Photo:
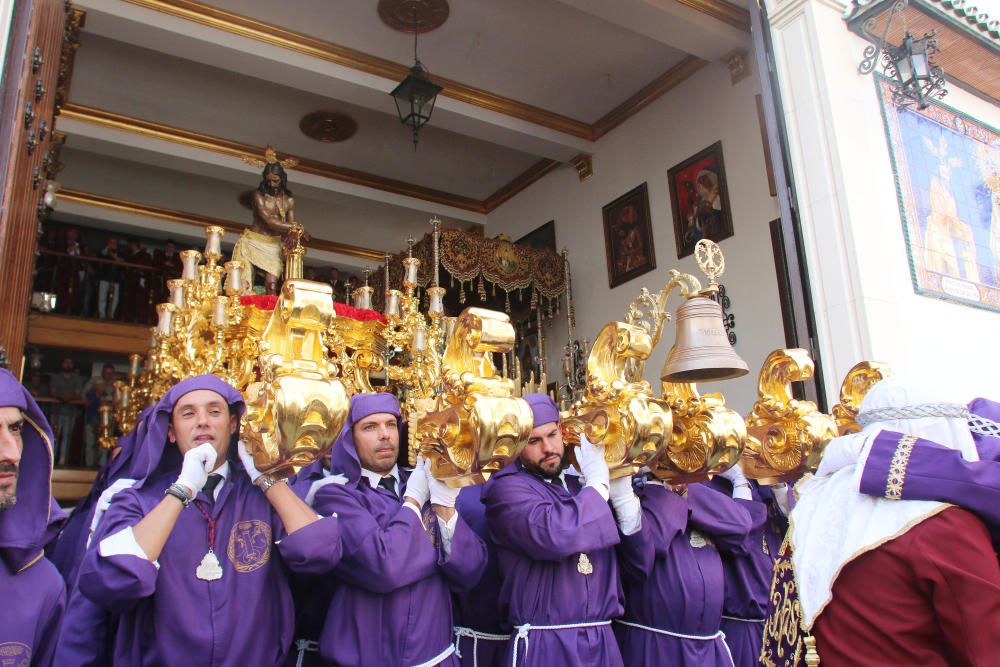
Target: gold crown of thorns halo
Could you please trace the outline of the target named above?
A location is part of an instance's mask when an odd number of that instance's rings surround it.
[[[266,145],[264,152],[264,160],[257,157],[248,155],[241,155],[241,159],[248,164],[252,165],[261,170],[267,164],[279,163],[284,169],[289,169],[293,168],[299,164],[299,159],[292,157],[288,157],[280,161],[277,154],[271,145]]]

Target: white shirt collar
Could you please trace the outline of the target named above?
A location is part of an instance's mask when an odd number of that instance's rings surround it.
[[[400,478],[398,466],[394,465],[390,472],[385,475],[381,475],[361,467],[361,474],[366,478],[373,489],[378,487],[380,480],[385,476],[390,476],[394,479],[395,489],[398,495],[400,487]]]
[[[558,476],[560,480],[563,487],[568,489],[565,478],[565,470],[562,470]],[[554,478],[542,477],[543,481],[551,484],[554,480]]]

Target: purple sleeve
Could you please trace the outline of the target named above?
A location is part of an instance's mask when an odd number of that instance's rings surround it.
[[[351,584],[375,593],[384,594],[415,583],[432,575],[437,567],[437,553],[416,513],[401,504],[383,529],[350,488],[337,484],[329,484],[317,492],[314,502],[316,511],[326,517],[336,513],[341,537],[343,555],[336,570],[337,576]]]
[[[704,484],[693,484],[688,487],[688,506],[690,510],[689,522],[690,526],[711,536],[718,549],[727,552],[739,552],[751,528],[751,517],[748,511],[732,498]]]
[[[458,592],[468,591],[479,582],[487,563],[487,550],[484,542],[467,524],[463,518],[459,515],[451,543],[450,556],[445,561],[443,549],[439,550],[439,566],[447,579],[452,590]]]
[[[338,565],[342,556],[342,545],[337,517],[328,516],[303,527],[291,534],[283,537],[278,545],[278,550],[283,560],[292,572],[305,575],[320,575],[328,572]]]
[[[619,541],[617,525],[609,505],[599,493],[586,486],[575,496],[553,497],[531,488],[528,481],[520,475],[511,475],[498,480],[487,494],[487,517],[492,537],[497,544],[535,560],[560,561],[576,553],[594,551],[616,545]]]
[[[622,535],[618,550],[620,570],[624,579],[636,583],[642,583],[653,569],[657,545],[664,549],[668,548],[675,537],[686,529],[688,511],[686,501],[675,493],[660,486],[648,484],[638,492],[643,513],[641,529],[631,535]]]
[[[104,608],[121,613],[128,610],[138,601],[154,594],[156,589],[158,568],[149,560],[133,555],[122,555],[102,556],[95,535],[95,546],[86,552],[78,574],[78,587],[83,594]],[[147,514],[133,488],[117,493],[101,521],[101,536],[109,536],[135,525]]]
[[[989,460],[970,462],[963,459],[960,452],[926,440],[916,440],[907,460],[896,439],[876,437],[863,469],[860,487],[861,493],[885,498],[892,461],[899,449],[901,469],[898,479],[902,500],[929,500],[952,503],[975,513],[989,526],[991,534],[997,536],[1000,531],[1000,462]]]

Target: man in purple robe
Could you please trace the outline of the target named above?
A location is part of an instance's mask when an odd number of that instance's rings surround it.
[[[128,472],[132,459],[133,446],[146,416],[151,409],[147,408],[140,412],[132,431],[119,438],[107,460],[99,469],[89,492],[76,506],[61,532],[49,558],[63,574],[65,580],[69,583],[73,582],[91,533],[91,525],[100,500],[105,491],[121,478],[128,478]]]
[[[583,440],[575,455],[586,481],[582,488],[566,483],[566,460],[558,409],[548,396],[530,393],[524,397],[534,412],[534,425],[520,458],[492,476],[483,493],[489,530],[496,547],[501,578],[500,613],[513,637],[508,641],[506,664],[519,665],[619,666],[624,663],[609,623],[623,612],[623,596],[614,547],[619,543],[619,527],[608,501],[611,493],[608,468],[601,448]],[[629,515],[634,522],[638,520],[638,512]]]
[[[504,629],[499,610],[499,602],[501,583],[496,547],[490,538],[483,497],[488,483],[461,489],[456,505],[459,514],[484,542],[487,548],[487,563],[480,581],[471,589],[455,593],[453,599],[456,647],[456,654],[460,659],[463,667],[499,667],[507,665],[507,645],[511,635]]]
[[[319,641],[332,594],[332,584],[330,574],[320,575],[293,574],[289,577],[295,613],[295,627],[293,647],[285,662],[286,667],[320,667],[324,664],[319,653]],[[322,486],[322,481],[332,475],[330,470],[331,456],[329,455],[301,469],[293,479],[289,482],[294,492],[307,503],[311,505],[316,490]]]
[[[335,517],[321,518],[285,484],[257,471],[245,449],[235,447],[238,423],[245,407],[240,393],[214,376],[189,377],[168,390],[147,420],[145,436],[140,447],[143,476],[133,487],[117,493],[102,520],[100,542],[86,554],[78,576],[78,589],[92,600],[121,615],[113,649],[115,665],[174,665],[189,662],[217,666],[280,665],[292,641],[292,606],[284,565],[293,571],[318,574],[333,569],[340,557],[339,529]]]
[[[0,607],[0,662],[18,665],[35,665],[48,666],[51,662],[65,601],[65,586],[57,570],[43,555],[51,513],[52,431],[39,408],[26,389],[6,370],[0,368],[0,593],[3,597]]]
[[[787,529],[788,487],[784,484],[771,487],[748,480],[738,465],[713,478],[709,486],[733,498],[734,502],[746,510],[750,519],[750,529],[739,548],[720,550],[725,584],[721,628],[736,667],[756,667],[759,662],[769,605],[769,596],[775,562]]]
[[[399,403],[392,394],[354,394],[349,415],[332,453],[331,476],[312,484],[313,505],[320,514],[337,514],[342,535],[343,559],[334,572],[333,593],[319,645],[323,660],[341,666],[403,667],[459,664],[454,654],[451,592],[476,585],[486,563],[486,546],[454,510],[457,492],[431,477],[422,460],[407,480],[396,464],[399,452]]]
[[[935,404],[919,410],[910,409],[909,417],[897,409],[898,414],[883,416],[879,419],[904,419],[908,422],[928,418],[932,410],[950,418],[965,420],[980,460],[967,460],[959,450],[935,443],[933,433],[901,448],[892,438],[874,439],[865,453],[864,440],[840,438],[831,442],[832,450],[824,454],[821,470],[827,474],[858,462],[863,466],[859,489],[861,493],[877,497],[891,497],[895,499],[949,502],[973,512],[986,524],[995,545],[1000,545],[1000,403],[977,397],[966,406],[959,404]]]
[[[626,598],[625,616],[618,629],[624,661],[629,665],[659,664],[701,666],[732,666],[732,659],[720,628],[723,607],[724,577],[720,552],[742,552],[751,525],[750,514],[729,496],[703,484],[673,486],[648,475],[638,486],[642,513],[642,529],[630,535],[624,535],[619,550]]]
[[[118,440],[111,456],[99,472],[90,493],[75,509],[71,521],[60,536],[55,552],[60,555],[67,584],[67,604],[55,651],[54,664],[78,667],[101,667],[110,663],[118,616],[81,593],[77,585],[78,569],[87,550],[94,548],[105,536],[100,528],[100,523],[115,494],[135,484],[133,468],[143,466],[137,451],[145,433],[145,421],[153,408],[147,408],[141,411],[132,430]]]

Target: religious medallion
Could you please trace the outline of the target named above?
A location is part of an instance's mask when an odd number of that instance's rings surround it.
[[[589,575],[593,573],[593,567],[588,556],[584,553],[580,553],[577,565],[577,569],[580,574]]]
[[[690,545],[695,548],[703,548],[708,544],[708,540],[697,530],[693,530],[690,532],[689,539]]]
[[[220,563],[214,552],[211,548],[205,555],[196,570],[196,577],[205,581],[214,581],[220,579],[223,573]]]

